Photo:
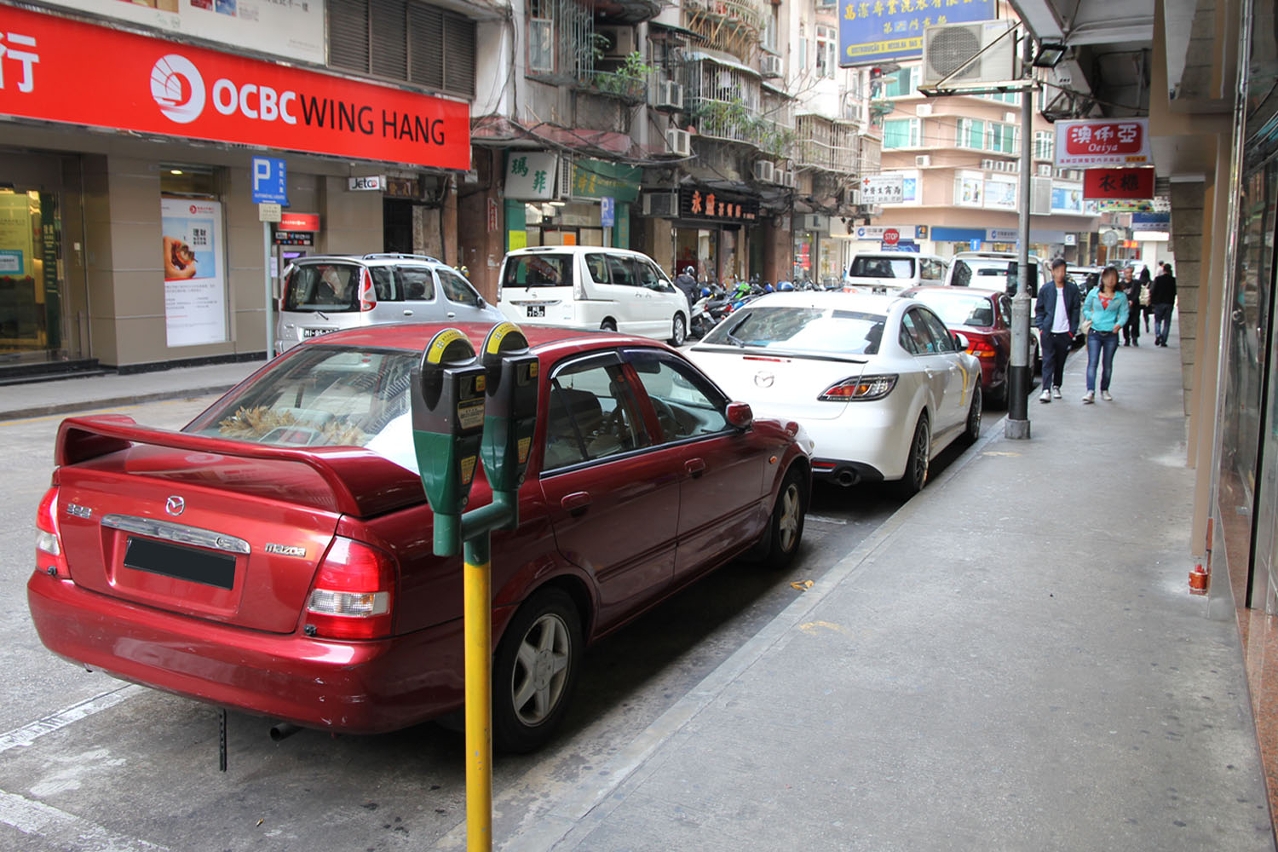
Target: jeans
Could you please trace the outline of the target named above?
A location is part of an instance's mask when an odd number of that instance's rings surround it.
[[[1041,334],[1040,344],[1042,363],[1042,390],[1046,391],[1053,387],[1058,387],[1062,384],[1065,362],[1072,340],[1072,335],[1067,332],[1061,333],[1053,333],[1047,332]]]
[[[1173,304],[1159,304],[1153,306],[1155,321],[1155,333],[1156,341],[1165,345],[1170,332],[1171,316],[1174,306]]]
[[[1106,392],[1109,388],[1112,375],[1114,354],[1118,346],[1119,340],[1119,334],[1117,330],[1109,332],[1098,332],[1093,330],[1088,333],[1087,343],[1088,353],[1088,362],[1086,376],[1086,386],[1088,392],[1095,392],[1096,376],[1098,366],[1102,366],[1101,390]]]

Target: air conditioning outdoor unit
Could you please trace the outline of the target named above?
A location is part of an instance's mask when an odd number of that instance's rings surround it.
[[[673,81],[657,79],[653,83],[650,101],[653,106],[660,109],[667,109],[682,110],[684,99],[683,86]]]
[[[935,86],[948,77],[946,84],[953,84],[1008,81],[1015,78],[1016,39],[1008,33],[1012,26],[1011,21],[985,21],[925,27],[924,32],[924,57],[922,86]]]
[[[782,57],[766,53],[760,55],[760,69],[763,77],[781,77],[783,73]]]
[[[996,167],[996,161],[989,159],[983,159],[981,162],[981,168],[985,170],[993,171]]]
[[[642,211],[644,216],[667,218],[674,218],[678,216],[679,209],[677,192],[650,192],[642,195]]]
[[[690,132],[672,128],[666,131],[666,138],[670,153],[677,156],[686,157],[691,155]]]
[[[797,181],[795,172],[786,170],[788,171],[780,172],[781,178],[776,182],[788,188],[795,188]]]
[[[933,115],[933,105],[929,103],[925,103],[916,105],[916,115],[922,117],[927,117]]]
[[[1010,124],[1015,124],[1019,122],[1019,115],[1014,112],[1006,112],[1004,116],[1004,122]]]
[[[1053,168],[1051,164],[1040,164],[1037,168],[1037,175],[1041,177],[1051,177],[1053,173]]]
[[[915,155],[915,163],[916,167],[929,167],[931,164],[931,159],[930,155],[924,154],[924,155]]]
[[[1014,160],[1010,161],[1007,161],[1005,165],[1006,171],[1019,174],[1020,170],[1020,164],[1019,160]]]
[[[632,27],[618,26],[602,26],[595,29],[595,34],[603,40],[602,49],[602,56],[608,58],[623,58],[628,56],[636,50],[636,36],[635,31]]]
[[[753,163],[753,174],[755,179],[762,182],[774,182],[775,166],[771,161],[760,160]]]

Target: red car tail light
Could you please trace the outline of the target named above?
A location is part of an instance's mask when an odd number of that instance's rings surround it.
[[[361,312],[365,312],[373,310],[376,306],[376,293],[370,273],[366,267],[362,269],[359,293],[359,308]]]
[[[988,339],[974,337],[969,335],[969,344],[966,351],[979,358],[993,358],[997,356],[997,349]]]
[[[819,395],[818,399],[822,401],[870,401],[884,398],[893,390],[898,379],[896,373],[887,375],[867,376],[846,379],[831,386]]]
[[[381,550],[349,538],[337,537],[320,564],[315,585],[310,594],[306,609],[306,632],[310,635],[335,639],[376,639],[390,636],[392,624],[392,602],[396,571],[395,559]]]
[[[36,527],[37,571],[59,579],[70,579],[70,571],[64,554],[56,517],[58,502],[58,489],[55,485],[48,490],[41,501],[37,512]]]

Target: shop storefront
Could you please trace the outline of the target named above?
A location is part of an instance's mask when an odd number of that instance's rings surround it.
[[[640,168],[588,158],[577,159],[559,152],[512,150],[506,152],[504,187],[506,210],[507,250],[536,246],[576,245],[630,247],[630,204],[639,198]]]
[[[675,248],[675,265],[677,269],[694,268],[700,281],[728,284],[747,279],[750,261],[749,229],[760,223],[760,200],[741,194],[718,191],[707,187],[685,186],[679,190],[678,218],[672,222]]]

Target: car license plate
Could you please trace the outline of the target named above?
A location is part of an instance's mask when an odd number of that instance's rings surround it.
[[[530,305],[526,307],[526,317],[545,317],[545,305]]]
[[[207,550],[140,538],[128,537],[124,565],[133,569],[163,575],[230,590],[233,586],[236,558],[232,555],[212,552]]]
[[[336,329],[324,328],[305,328],[302,330],[303,338],[310,338],[320,336],[337,330]]]

